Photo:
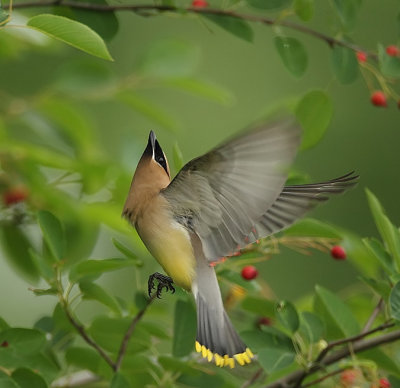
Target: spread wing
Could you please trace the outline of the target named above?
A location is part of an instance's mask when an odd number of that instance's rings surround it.
[[[287,227],[303,216],[307,212],[312,209],[321,202],[328,200],[332,194],[339,194],[352,187],[357,183],[358,177],[354,171],[340,177],[324,182],[309,184],[285,186],[277,199],[255,224],[255,233],[251,233],[248,238],[249,244],[255,241],[260,237],[264,237],[275,233]]]
[[[191,161],[183,167],[167,188],[161,192],[171,204],[175,219],[187,228],[198,235],[202,243],[205,256],[211,261],[233,254],[238,248],[248,244],[248,237],[257,222],[276,200],[281,193],[287,176],[287,168],[294,158],[299,142],[299,129],[294,123],[288,121],[278,123],[245,133],[225,143],[206,154]]]

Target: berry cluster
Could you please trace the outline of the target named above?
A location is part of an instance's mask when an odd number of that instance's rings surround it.
[[[400,109],[400,100],[396,94],[389,88],[385,82],[381,80],[377,77],[381,86],[384,90],[376,90],[371,93],[370,101],[374,106],[381,107],[387,107],[387,102],[388,96],[398,100],[397,104]],[[372,71],[369,65],[368,68],[365,63],[367,62],[368,56],[365,52],[360,51],[355,53],[359,64],[367,68]],[[397,46],[393,45],[386,46],[386,52],[388,56],[395,57],[400,57],[400,50]]]
[[[365,380],[361,371],[357,369],[346,369],[340,374],[340,378],[341,386],[348,388],[359,386],[364,386]],[[388,379],[383,377],[378,380],[377,382],[373,383],[368,387],[372,388],[391,388],[391,384]]]

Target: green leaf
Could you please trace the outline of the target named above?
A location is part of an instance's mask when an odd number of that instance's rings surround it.
[[[248,4],[252,7],[260,9],[269,10],[275,10],[280,9],[289,5],[290,4],[290,0],[246,0]]]
[[[86,369],[91,371],[97,374],[101,359],[98,353],[94,349],[86,347],[78,347],[72,346],[68,347],[65,353],[65,359],[69,365],[73,365],[81,369]]]
[[[64,16],[77,21],[89,27],[101,36],[104,40],[110,41],[117,33],[119,29],[119,24],[118,19],[114,12],[93,12],[93,10],[87,9],[81,9],[66,7],[55,7],[56,13],[58,15]],[[88,3],[101,6],[108,5],[108,3],[104,0],[88,0]]]
[[[252,312],[264,317],[270,317],[275,316],[275,303],[269,300],[262,298],[256,297],[251,295],[247,295],[243,300],[241,304],[241,308],[247,311]]]
[[[392,355],[388,356],[384,351],[379,348],[374,348],[358,353],[364,359],[372,360],[378,367],[378,368],[395,375],[400,377],[400,370],[397,358]],[[394,388],[396,387],[391,386]]]
[[[106,350],[116,354],[119,350],[123,336],[132,322],[132,318],[128,317],[124,318],[111,318],[107,316],[96,316],[88,330],[95,342]],[[127,355],[131,356],[132,355],[145,350],[149,348],[151,339],[149,333],[138,323],[129,342],[127,350]]]
[[[162,107],[155,104],[151,101],[147,99],[132,92],[122,92],[117,95],[118,100],[122,102],[148,119],[153,122],[173,132],[177,132],[181,126],[179,122],[174,118]]]
[[[380,69],[385,76],[393,78],[400,78],[400,58],[397,56],[391,56],[387,54],[385,49],[383,45],[379,44],[378,47],[378,56]]]
[[[54,98],[43,100],[40,105],[40,109],[55,125],[55,129],[59,131],[61,136],[71,145],[76,149],[78,154],[92,155],[96,154],[95,146],[95,142],[92,135],[93,129],[87,116],[80,110],[78,106],[64,99],[52,97]]]
[[[332,64],[334,72],[339,81],[344,84],[348,84],[353,82],[356,80],[359,73],[359,68],[356,56],[354,55],[354,51],[346,47],[335,45],[332,50]]]
[[[52,382],[58,374],[60,369],[53,360],[41,353],[22,354],[21,352],[18,352],[10,346],[6,348],[2,347],[0,349],[0,365],[4,368],[10,369],[23,368],[28,368],[35,371],[38,371],[48,383]]]
[[[323,337],[325,330],[324,324],[320,318],[316,314],[309,312],[305,311],[301,313],[301,330],[305,335],[309,343],[316,343]]]
[[[351,309],[340,299],[332,292],[318,285],[316,287],[316,295],[314,305],[315,309],[325,318],[328,333],[330,333],[332,337],[336,337],[336,335],[349,337],[358,334],[360,329],[357,321],[353,315]]]
[[[294,352],[294,348],[292,339],[280,330],[276,328],[268,326],[263,326],[262,330],[255,330],[245,331],[240,333],[241,337],[250,348],[257,352],[265,348],[271,349],[272,348],[283,350],[286,352]]]
[[[112,379],[111,381],[110,388],[131,388],[131,386],[129,382],[125,376],[118,372],[114,374]]]
[[[56,275],[54,270],[53,265],[54,264],[53,259],[48,259],[39,254],[32,249],[29,249],[28,253],[29,253],[31,259],[35,266],[39,271],[42,277],[50,284],[52,283],[55,278]]]
[[[239,18],[208,14],[202,15],[207,19],[218,25],[218,26],[231,33],[237,37],[242,39],[248,42],[253,42],[254,36],[253,31],[249,23]]]
[[[93,250],[98,240],[99,228],[99,224],[89,220],[82,215],[82,216],[72,218],[64,221],[63,223],[66,239],[66,261],[70,264],[87,258]]]
[[[184,78],[166,79],[163,82],[164,85],[178,89],[196,96],[202,97],[215,102],[225,105],[231,105],[234,100],[234,96],[231,92],[219,85],[203,80],[195,78],[185,77]]]
[[[400,321],[400,281],[396,283],[396,284],[391,291],[389,300],[391,311],[391,316],[396,319]]]
[[[375,223],[380,234],[389,252],[395,261],[396,266],[398,271],[400,268],[400,233],[398,229],[394,226],[386,215],[384,210],[378,199],[374,195],[373,193],[366,189],[367,198]]]
[[[142,321],[141,324],[144,329],[152,336],[161,339],[169,339],[171,338],[169,334],[167,329],[163,323],[159,323],[144,321]]]
[[[49,295],[57,295],[58,291],[57,289],[52,287],[53,288],[43,289],[31,289],[31,290],[34,294],[38,296]]]
[[[187,374],[193,376],[198,376],[201,372],[190,365],[189,365],[187,361],[182,361],[178,359],[170,357],[164,356],[159,356],[158,360],[161,365],[165,370]]]
[[[306,50],[301,42],[294,38],[277,36],[274,40],[276,48],[285,66],[292,75],[299,78],[303,75],[307,67],[308,63],[308,59]]]
[[[90,57],[83,59],[69,61],[58,68],[55,74],[56,78],[54,86],[56,89],[73,97],[78,94],[80,97],[99,98],[99,94],[116,86],[117,80],[113,71],[109,68],[108,63],[100,61],[92,61]],[[71,103],[61,99],[55,100],[66,104],[71,106]],[[51,101],[54,100],[56,96],[52,96]]]
[[[308,21],[311,20],[314,14],[314,0],[294,0],[293,6],[296,14],[300,19],[304,21]]]
[[[108,307],[117,314],[120,314],[120,309],[118,304],[116,300],[103,289],[103,288],[96,284],[88,281],[83,281],[79,283],[79,287],[83,295],[83,299],[91,300],[95,300],[99,302]]]
[[[8,342],[9,348],[13,350],[16,354],[21,355],[29,355],[37,353],[45,346],[46,342],[45,334],[40,331],[32,329],[18,328],[10,328],[3,330],[0,334],[0,344],[4,341]]]
[[[338,239],[342,237],[340,231],[333,226],[315,219],[309,218],[305,218],[298,221],[294,225],[290,227],[285,231],[285,235],[294,236],[322,237],[334,238],[338,238]]]
[[[331,101],[328,95],[324,92],[320,90],[313,90],[309,92],[301,99],[296,108],[296,115],[303,129],[303,132],[301,148],[302,150],[310,148],[316,145],[322,138],[331,120],[333,112],[333,109]]]
[[[10,327],[4,319],[0,317],[0,332],[6,329],[10,328]]]
[[[389,294],[390,296],[391,289],[388,283],[384,281],[375,279],[376,278],[371,278],[364,276],[360,276],[361,280],[363,281],[370,287],[379,295],[384,298],[385,302],[389,299]]]
[[[134,264],[138,267],[142,267],[143,265],[143,261],[139,259],[135,253],[130,249],[126,246],[114,238],[112,238],[112,242],[115,247],[125,256],[129,259],[134,261]]]
[[[87,277],[91,279],[95,279],[101,276],[103,273],[118,270],[124,268],[135,266],[135,261],[127,259],[113,258],[108,259],[96,260],[89,260],[81,262],[77,264],[72,267],[70,272],[69,277],[72,282],[76,282],[80,279]]]
[[[395,267],[393,261],[391,257],[385,249],[380,241],[374,238],[364,238],[362,241],[367,248],[373,256],[379,263],[388,275],[392,275],[396,272]]]
[[[43,210],[38,212],[38,222],[43,234],[43,236],[49,248],[52,255],[55,259],[60,260],[64,258],[66,248],[64,231],[60,221],[52,213]]]
[[[20,388],[47,388],[48,386],[44,379],[40,375],[29,369],[25,368],[20,368],[13,371],[11,376],[14,381],[18,384]]]
[[[347,30],[351,30],[354,27],[358,10],[361,2],[361,0],[334,0],[333,2],[334,8],[336,11],[342,24]]]
[[[180,171],[184,164],[183,157],[182,153],[178,145],[178,143],[174,143],[173,148],[173,159],[174,163],[175,171],[178,172]]]
[[[258,354],[258,360],[261,366],[267,373],[271,373],[285,368],[291,364],[292,364],[295,358],[295,353],[286,351],[281,349],[277,349],[271,348],[273,349],[262,349]]]
[[[291,302],[285,301],[281,301],[276,304],[276,316],[282,325],[293,334],[298,330],[300,323],[298,314],[295,307]]]
[[[190,300],[185,301],[180,299],[175,303],[173,345],[172,354],[176,357],[182,357],[187,355],[194,350],[197,323],[196,318],[196,313],[193,304]]]
[[[144,74],[150,76],[162,78],[178,78],[190,76],[195,70],[199,62],[200,56],[200,51],[198,47],[187,42],[179,40],[159,40],[150,46],[142,62],[141,70]]]
[[[28,19],[27,26],[43,33],[53,38],[63,41],[63,42],[94,56],[107,60],[113,61],[103,40],[97,33],[87,26],[83,24],[67,18],[60,16],[48,14],[41,14]]]
[[[12,224],[3,224],[0,230],[0,240],[2,249],[5,254],[5,258],[9,261],[10,265],[14,268],[26,279],[30,282],[37,282],[39,275],[39,271],[31,257],[29,251],[32,249],[31,244],[24,232],[19,226]]]
[[[4,372],[0,370],[0,387],[3,388],[21,388],[11,377]]]
[[[0,26],[3,26],[7,24],[10,19],[10,17],[9,13],[2,8],[0,6]]]

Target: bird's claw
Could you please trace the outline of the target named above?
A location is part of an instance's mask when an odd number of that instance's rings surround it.
[[[157,298],[161,299],[161,296],[163,288],[165,288],[167,292],[170,291],[173,293],[175,292],[175,289],[173,285],[173,281],[172,278],[157,272],[149,276],[148,283],[148,293],[150,298],[152,297],[152,293],[153,289],[156,289],[156,294]],[[157,289],[155,286],[155,280],[159,281],[158,282]]]

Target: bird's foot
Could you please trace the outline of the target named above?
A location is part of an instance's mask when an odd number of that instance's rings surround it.
[[[156,294],[157,298],[161,299],[161,294],[164,287],[168,293],[170,290],[173,294],[175,291],[175,289],[173,285],[173,281],[172,278],[157,272],[149,276],[148,283],[148,291],[149,297],[152,297],[152,292],[154,288],[155,290],[156,289]],[[158,281],[157,290],[154,283],[156,279]]]

